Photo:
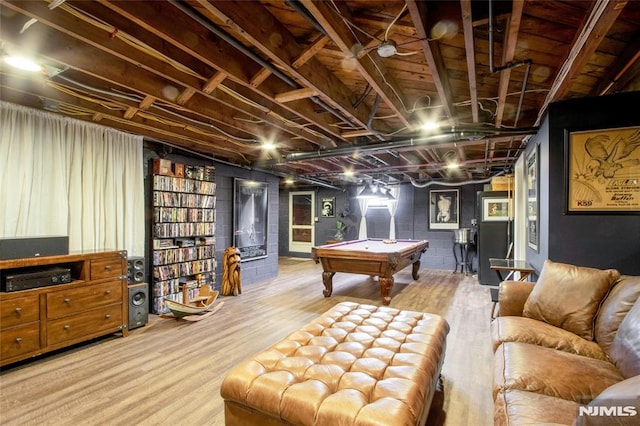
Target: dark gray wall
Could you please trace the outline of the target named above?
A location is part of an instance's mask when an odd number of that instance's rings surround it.
[[[455,270],[455,263],[453,252],[453,234],[451,230],[428,230],[429,193],[430,189],[459,189],[461,206],[460,219],[460,227],[471,227],[471,222],[476,216],[476,192],[484,189],[482,184],[467,185],[454,188],[434,185],[427,188],[417,188],[409,184],[402,184],[400,189],[396,214],[396,239],[427,239],[430,247],[422,257],[422,267],[436,269]],[[356,187],[349,187],[345,192],[322,188],[316,190],[316,200],[326,197],[336,197],[336,214],[348,212],[347,216],[341,218],[349,227],[346,239],[357,239],[361,214],[356,197]],[[373,208],[367,212],[367,233],[370,238],[389,238],[390,214],[386,208]],[[280,254],[286,256],[309,257],[310,254],[294,253],[288,252],[288,192],[283,191],[280,195],[281,208],[280,223]],[[316,223],[316,245],[321,245],[332,239],[335,232],[335,225],[338,218],[321,218],[319,209],[317,213],[319,219]],[[321,205],[317,202],[317,209]]]
[[[609,214],[565,214],[565,131],[602,129],[640,125],[640,115],[636,106],[640,104],[640,92],[630,92],[607,96],[576,99],[550,104],[548,115],[538,135],[533,141],[540,144],[541,188],[540,212],[541,220],[540,236],[541,241],[539,254],[528,248],[527,260],[539,271],[545,258],[556,261],[600,268],[615,268],[626,274],[640,274],[640,212],[631,215]]]
[[[279,180],[277,176],[215,163],[216,169],[217,197],[216,202],[216,258],[218,262],[217,275],[218,287],[222,281],[223,266],[222,262],[224,250],[228,247],[233,245],[233,196],[234,178],[249,179],[268,183],[268,225],[267,248],[268,255],[266,258],[246,261],[241,263],[241,277],[242,285],[249,285],[278,275],[278,256],[279,204]],[[287,208],[285,203],[283,210]]]

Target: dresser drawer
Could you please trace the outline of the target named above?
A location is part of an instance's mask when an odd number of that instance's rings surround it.
[[[89,285],[72,289],[54,292],[47,294],[47,318],[52,319],[74,314],[99,307],[122,302],[122,281],[113,281],[111,282]]]
[[[47,323],[47,345],[54,345],[65,341],[83,337],[87,335],[97,335],[101,331],[114,329],[115,330],[123,325],[122,310],[122,304],[115,304],[79,314],[49,321]]]
[[[103,258],[90,260],[90,280],[97,280],[106,278],[119,277],[126,274],[126,272],[123,268],[123,257],[119,256],[114,256]]]
[[[39,333],[39,322],[34,322],[32,323],[5,329],[0,332],[0,359],[4,360],[13,357],[35,351],[40,350]]]
[[[39,320],[39,299],[37,294],[30,296],[7,300],[0,301],[0,327],[4,329],[5,328],[11,327],[32,322]]]

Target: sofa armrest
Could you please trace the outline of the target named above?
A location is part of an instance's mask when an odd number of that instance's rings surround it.
[[[499,287],[498,316],[522,316],[525,303],[535,284],[534,282],[512,281],[502,281]]]

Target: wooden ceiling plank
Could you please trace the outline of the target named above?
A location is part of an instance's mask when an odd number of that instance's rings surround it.
[[[437,90],[442,105],[443,111],[453,126],[455,123],[455,115],[453,99],[443,58],[440,52],[438,43],[430,41],[428,36],[427,25],[423,18],[427,16],[426,3],[414,0],[407,0],[407,6],[413,22],[416,28],[416,34],[419,39]]]
[[[495,126],[501,129],[507,97],[511,75],[512,66],[509,66],[513,61],[515,54],[525,1],[514,1],[512,4],[512,12],[507,22],[507,31],[505,35],[502,63],[499,67],[504,67],[500,72],[500,78],[498,90],[498,106],[495,115]],[[491,62],[495,58],[489,58]]]
[[[560,68],[540,110],[535,125],[539,124],[544,116],[547,108],[550,103],[563,97],[568,91],[573,81],[596,50],[613,24],[627,4],[626,0],[609,1],[605,0],[597,0],[586,17],[567,57]]]
[[[227,74],[228,78],[250,89],[256,94],[285,109],[291,114],[299,116],[336,138],[340,138],[333,125],[335,120],[329,118],[327,114],[317,114],[313,102],[293,104],[278,104],[274,98],[274,94],[281,92],[287,85],[279,80],[270,80],[274,83],[268,85],[252,86],[249,81],[252,69],[259,69],[258,65],[238,50],[233,48],[225,42],[213,43],[209,30],[202,26],[193,26],[193,19],[182,13],[176,13],[175,8],[167,2],[117,2],[105,0],[97,0],[115,12],[124,16],[150,33],[183,50],[191,55],[196,59],[214,68]],[[185,35],[185,28],[189,28],[189,32]],[[150,15],[154,20],[149,19]]]
[[[110,40],[105,46],[95,40],[86,32],[77,27],[77,23],[69,23],[60,35],[53,34],[39,35],[43,28],[34,27],[24,36],[39,40],[45,40],[49,46],[42,51],[63,53],[68,59],[65,65],[74,68],[79,69],[97,77],[103,75],[113,77],[109,80],[124,87],[129,86],[146,87],[148,96],[169,101],[161,88],[165,87],[167,82],[144,74],[144,70],[156,73],[160,65],[151,61],[147,66],[148,58],[139,56],[131,63],[137,67],[132,68],[122,63],[118,64],[110,58],[95,52],[88,53],[87,47],[72,41],[64,36],[71,37],[110,54],[120,59],[130,61],[133,54],[123,55],[111,49],[117,44],[118,40]],[[48,21],[46,13],[58,13],[64,22],[64,14],[59,10],[50,11],[44,3],[34,2],[20,2],[7,5],[13,9],[28,16],[37,18],[42,23],[49,25],[60,32],[61,26]],[[11,34],[16,34],[17,28],[12,29],[14,22],[10,21],[3,24],[0,28],[6,34],[5,39],[10,39]],[[308,138],[309,136],[291,128],[274,122],[271,124],[278,125],[284,131]],[[206,112],[203,117],[210,119],[219,117],[220,108],[214,108]],[[267,114],[261,113],[260,118],[266,121],[271,121]],[[244,112],[251,109],[243,104],[243,108],[234,107],[238,110]],[[226,119],[225,124],[232,126],[236,124]],[[60,46],[70,46],[66,51],[61,51]],[[170,81],[180,84],[182,82],[174,78]],[[323,141],[317,140],[318,145],[324,146]],[[190,81],[185,84],[199,84],[194,81]],[[13,43],[17,44],[23,41],[16,39]],[[64,56],[59,56],[51,60],[55,61]],[[39,41],[39,45],[43,45],[43,41]],[[220,78],[225,74],[219,73]],[[168,77],[161,73],[161,77]],[[45,13],[44,17],[39,13]],[[227,102],[228,106],[233,105]],[[148,88],[153,85],[153,89]]]
[[[156,99],[155,97],[148,95],[140,102],[139,107],[140,109],[145,110],[149,109],[153,103]]]
[[[279,102],[284,103],[292,101],[301,99],[305,99],[317,95],[317,92],[312,88],[303,88],[299,89],[293,90],[287,92],[281,93],[275,95],[275,99]]]
[[[211,93],[227,78],[227,74],[221,71],[217,71],[202,87],[202,91],[207,94]]]
[[[266,68],[263,68],[253,76],[250,80],[250,85],[253,87],[257,87],[261,84],[269,77],[272,75],[272,72]]]
[[[411,125],[407,116],[407,110],[404,105],[406,98],[401,92],[400,88],[391,75],[385,72],[385,68],[380,59],[375,55],[367,55],[359,59],[353,58],[354,64],[360,73],[380,96],[401,122],[403,126],[410,127]],[[339,13],[348,20],[352,20],[350,14],[342,2],[331,3],[325,2],[318,2],[310,0],[301,0],[301,2],[327,32],[331,39],[339,48],[346,57],[353,56],[353,47],[360,44],[344,21],[338,18],[335,12],[332,12],[329,8],[335,6],[340,8]]]
[[[196,93],[196,89],[195,89],[191,87],[187,87],[179,94],[175,101],[177,104],[181,105],[185,105],[187,101],[193,97]]]
[[[203,0],[196,0],[206,11],[230,26],[275,63],[307,88],[312,89],[323,100],[342,113],[345,117],[361,126],[365,127],[370,111],[363,104],[357,109],[353,108],[355,97],[351,89],[346,86],[328,69],[321,63],[311,57],[303,64],[296,68],[291,65],[304,51],[287,29],[277,21],[273,17],[266,9],[255,3],[251,5],[250,15],[235,1],[210,2]]]
[[[467,69],[471,106],[472,117],[473,123],[479,123],[479,112],[476,74],[475,59],[474,32],[472,19],[471,0],[461,0],[461,7],[463,28],[465,45]]]
[[[631,70],[640,62],[640,35],[638,35],[633,40],[618,57],[618,59],[615,64],[606,75],[602,78],[601,83],[590,91],[590,95],[595,96],[601,96],[608,93],[615,92],[617,87],[627,79],[625,76],[631,74]]]
[[[325,35],[320,35],[308,48],[302,51],[296,59],[294,59],[291,65],[296,69],[300,68],[300,67],[306,63],[328,44],[331,40]]]
[[[138,109],[134,107],[129,107],[125,112],[123,116],[124,116],[125,119],[129,119],[133,118],[136,113],[137,113]]]
[[[242,165],[247,163],[246,156],[239,153],[236,145],[222,144],[219,140],[214,144],[200,141],[197,137],[184,132],[176,133],[174,128],[155,122],[151,125],[145,123],[144,119],[133,117],[128,123],[114,114],[114,111],[91,102],[77,99],[70,95],[50,89],[46,98],[62,104],[74,105],[78,109],[86,111],[87,118],[78,114],[73,115],[73,118],[90,121],[99,116],[101,122],[115,123],[114,127],[137,134],[148,137],[160,139],[167,137],[173,142],[184,145],[184,141],[191,140],[191,145],[201,149],[205,147],[207,152],[222,154],[226,157],[231,157],[235,160],[241,160]],[[29,84],[19,84],[21,85],[2,86],[3,99],[10,100],[15,96],[31,96],[42,99],[42,87],[29,86]],[[15,89],[19,86],[23,89]]]

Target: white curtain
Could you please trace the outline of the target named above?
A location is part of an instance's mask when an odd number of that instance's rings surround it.
[[[0,216],[0,237],[69,235],[69,251],[94,250],[127,250],[130,256],[143,256],[145,239],[142,137],[131,135],[101,126],[3,102],[0,102]]]
[[[394,197],[394,200],[387,200],[387,207],[390,214],[390,222],[389,239],[394,240],[396,237],[395,214],[397,210],[398,200],[400,187],[399,186],[395,187],[390,187],[389,190],[390,194]]]
[[[360,222],[359,227],[358,239],[367,239],[366,213],[368,208],[369,202],[368,198],[358,198],[358,203],[360,208],[361,214],[361,218]],[[363,187],[358,187],[357,192],[358,194],[362,191]]]

